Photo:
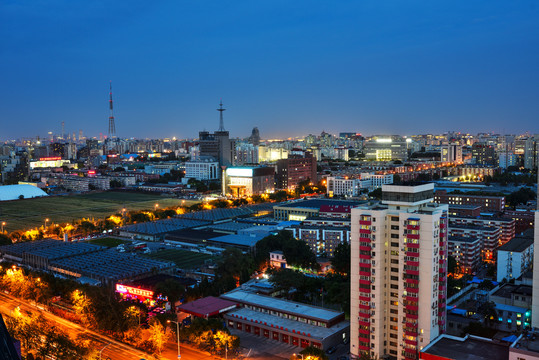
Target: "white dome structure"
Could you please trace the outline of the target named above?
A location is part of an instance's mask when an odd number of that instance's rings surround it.
[[[19,185],[8,185],[0,186],[0,201],[17,200],[19,199],[22,194],[24,199],[34,198],[37,197],[48,196],[48,194],[39,188],[35,186],[24,184]]]

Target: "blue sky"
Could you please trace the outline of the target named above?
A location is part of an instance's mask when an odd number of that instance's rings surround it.
[[[322,132],[400,133],[404,134],[444,132],[450,130],[469,132],[490,131],[504,133],[539,132],[539,4],[536,0],[440,1],[382,1],[378,0],[340,1],[239,0],[233,1],[143,1],[5,0],[0,3],[0,66],[3,70],[0,82],[0,140],[47,134],[48,130],[59,134],[63,120],[67,132],[83,130],[86,136],[96,136],[108,130],[108,85],[112,79],[115,104],[116,130],[119,137],[195,137],[200,129],[215,130],[219,127],[217,107],[221,97],[225,105],[225,126],[235,138],[247,136],[256,125],[263,139]]]

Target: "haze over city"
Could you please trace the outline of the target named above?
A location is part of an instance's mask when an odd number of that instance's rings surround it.
[[[310,133],[350,131],[366,134],[387,133],[409,135],[416,133],[449,131],[514,133],[538,131],[539,62],[539,27],[537,2],[529,1],[465,1],[446,3],[418,1],[397,2],[309,1],[161,2],[133,1],[129,2],[5,1],[0,4],[0,19],[3,43],[0,65],[4,70],[0,87],[2,127],[0,140],[44,136],[50,131],[59,134],[62,120],[68,133],[82,131],[89,137],[107,133],[109,80],[113,85],[117,137],[165,137],[192,138],[203,128],[213,132],[218,126],[217,106],[221,97],[226,107],[225,126],[234,137],[248,137],[252,128],[257,125],[263,138],[302,136]]]

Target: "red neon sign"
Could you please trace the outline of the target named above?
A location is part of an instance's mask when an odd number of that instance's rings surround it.
[[[149,290],[141,289],[128,286],[120,284],[116,284],[116,291],[120,293],[133,295],[142,297],[147,298],[153,298],[154,292]]]
[[[55,161],[60,160],[63,158],[59,157],[42,157],[41,156],[40,161]]]

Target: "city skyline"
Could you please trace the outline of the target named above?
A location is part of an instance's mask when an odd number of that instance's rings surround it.
[[[159,4],[137,3],[77,3],[56,1],[43,4],[12,2],[0,4],[5,44],[0,63],[7,71],[1,86],[3,140],[60,132],[61,122],[65,122],[66,133],[83,131],[89,137],[107,134],[109,111],[109,81],[113,82],[116,135],[121,138],[196,138],[199,130],[218,130],[219,118],[216,109],[221,98],[227,110],[223,124],[233,137],[246,138],[256,125],[263,139],[296,137],[309,134],[349,132],[368,134],[390,134],[441,133],[449,131],[511,133],[538,132],[539,72],[535,64],[539,61],[537,6],[532,0],[513,3],[490,1],[444,5],[415,2],[389,4],[341,2],[338,7],[329,2],[261,3],[238,2],[230,5],[220,3],[190,4],[167,2]]]

